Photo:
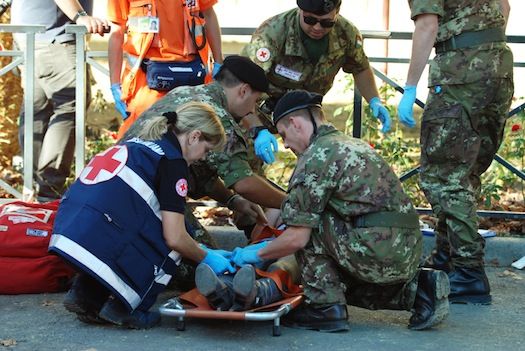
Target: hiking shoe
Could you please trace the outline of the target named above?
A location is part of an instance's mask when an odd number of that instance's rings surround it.
[[[94,279],[88,275],[83,273],[80,273],[75,276],[71,287],[64,297],[63,306],[69,311],[81,315],[86,315],[88,314],[96,316],[109,295],[109,291]]]
[[[137,309],[131,312],[124,303],[115,297],[111,296],[103,306],[99,312],[98,316],[104,320],[120,326],[126,327],[132,329],[148,329],[159,324],[161,318],[159,312],[145,311],[139,310]]]

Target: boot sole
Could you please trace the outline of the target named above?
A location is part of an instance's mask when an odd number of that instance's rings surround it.
[[[230,293],[228,291],[228,287],[224,282],[220,280],[214,272],[207,264],[199,264],[195,272],[195,282],[197,290],[208,299],[210,306],[218,310],[225,311],[230,309],[232,304]]]
[[[233,288],[236,294],[246,297],[251,293],[253,286],[255,282],[255,272],[253,268],[247,266],[240,269],[236,274],[233,280]]]
[[[428,329],[442,322],[448,316],[449,312],[449,303],[448,296],[450,293],[450,286],[448,276],[445,272],[441,271],[435,271],[436,276],[434,284],[435,284],[435,299],[436,303],[434,312],[430,318],[422,324],[416,325],[409,325],[409,329],[414,330],[423,330]]]
[[[467,295],[453,296],[449,296],[449,299],[450,303],[455,304],[463,304],[484,305],[490,305],[492,302],[492,298],[490,294],[486,294],[488,295]]]
[[[195,282],[197,290],[203,295],[207,297],[214,293],[221,285],[219,280],[216,275],[210,267],[206,265],[201,264],[197,266],[195,274]]]
[[[350,327],[348,321],[335,321],[317,322],[313,324],[308,324],[308,325],[295,322],[287,322],[286,319],[282,319],[282,324],[287,327],[298,329],[307,330],[315,330],[321,332],[331,333],[336,332],[342,332],[349,331]]]

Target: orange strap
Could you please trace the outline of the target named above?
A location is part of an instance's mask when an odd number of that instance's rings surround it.
[[[291,297],[295,296],[302,295],[303,291],[302,287],[294,283],[293,282],[290,275],[286,271],[281,269],[277,269],[273,271],[263,271],[256,268],[256,272],[259,276],[272,279],[274,281],[284,297]]]
[[[122,89],[122,99],[125,101],[135,94],[136,82],[136,75],[141,66],[141,64],[152,44],[154,39],[155,33],[142,33],[142,41],[140,53],[137,59],[135,65],[131,69],[129,73],[125,76],[121,85]],[[151,15],[156,17],[157,11],[156,6],[156,2],[152,0]]]
[[[198,0],[182,0],[184,11],[183,11],[186,24],[185,31],[185,40],[195,45],[200,58],[206,69],[207,73],[205,79],[205,83],[212,82],[213,59],[212,59],[210,46],[208,42],[206,42],[205,21],[200,15],[200,8]],[[202,43],[206,44],[200,47]]]
[[[269,226],[265,226],[259,234],[255,237],[251,243],[252,244],[257,243],[265,239],[271,238],[280,236],[284,231]]]

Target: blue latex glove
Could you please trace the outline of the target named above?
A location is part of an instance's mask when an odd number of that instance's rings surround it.
[[[388,111],[382,104],[379,98],[378,97],[374,97],[369,101],[369,106],[372,111],[373,116],[377,118],[381,121],[382,125],[382,130],[381,128],[382,133],[386,133],[390,131],[391,125],[391,121],[390,116]]]
[[[232,252],[230,251],[219,249],[210,249],[203,244],[199,244],[200,247],[207,252],[211,250],[220,255],[224,257],[229,260],[232,256]]]
[[[212,74],[212,78],[216,78],[215,77],[219,71],[222,65],[222,64],[215,62],[213,64]]]
[[[233,251],[232,260],[237,266],[243,266],[248,264],[259,265],[264,261],[258,256],[257,252],[268,244],[267,242],[247,246],[243,248],[237,248]],[[263,243],[265,245],[259,245]]]
[[[229,259],[226,258],[215,250],[207,249],[206,251],[207,253],[202,262],[210,266],[216,274],[221,274],[227,271],[231,273],[235,273],[236,269],[232,265]],[[225,250],[220,250],[223,251]]]
[[[278,152],[278,146],[277,139],[266,129],[262,129],[258,134],[255,140],[254,146],[256,155],[266,163],[269,164],[273,163],[275,161],[274,152]]]
[[[122,101],[122,96],[121,85],[118,83],[116,83],[111,85],[111,91],[114,99],[115,105],[116,110],[122,115],[123,120],[126,120],[128,117],[127,108],[126,104]]]
[[[410,86],[405,86],[403,96],[398,106],[398,112],[399,120],[405,125],[411,128],[415,126],[416,123],[413,117],[413,106],[416,100],[416,86]]]

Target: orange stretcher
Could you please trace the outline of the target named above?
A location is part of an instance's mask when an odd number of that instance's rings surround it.
[[[273,321],[272,336],[281,336],[280,322],[280,318],[296,307],[302,302],[303,296],[301,295],[285,298],[277,302],[251,310],[237,312],[233,311],[217,311],[212,309],[207,303],[206,299],[200,294],[199,306],[192,302],[187,301],[184,297],[187,293],[192,293],[193,290],[178,297],[171,298],[159,308],[160,313],[165,316],[176,317],[177,319],[176,329],[180,331],[185,331],[185,318],[192,318],[219,319],[249,321]]]
[[[163,305],[159,308],[160,314],[177,318],[177,330],[181,331],[185,330],[185,318],[227,319],[232,320],[257,321],[273,321],[273,325],[272,336],[281,336],[280,325],[280,318],[299,305],[303,299],[303,294],[302,286],[294,284],[291,277],[285,270],[277,269],[270,272],[256,269],[257,275],[261,277],[271,278],[275,282],[283,297],[283,299],[268,305],[245,311],[217,311],[210,307],[206,298],[199,293],[197,289],[190,290],[178,297],[170,299]],[[257,236],[256,242],[268,238],[279,236],[284,231],[266,226],[262,230]]]

